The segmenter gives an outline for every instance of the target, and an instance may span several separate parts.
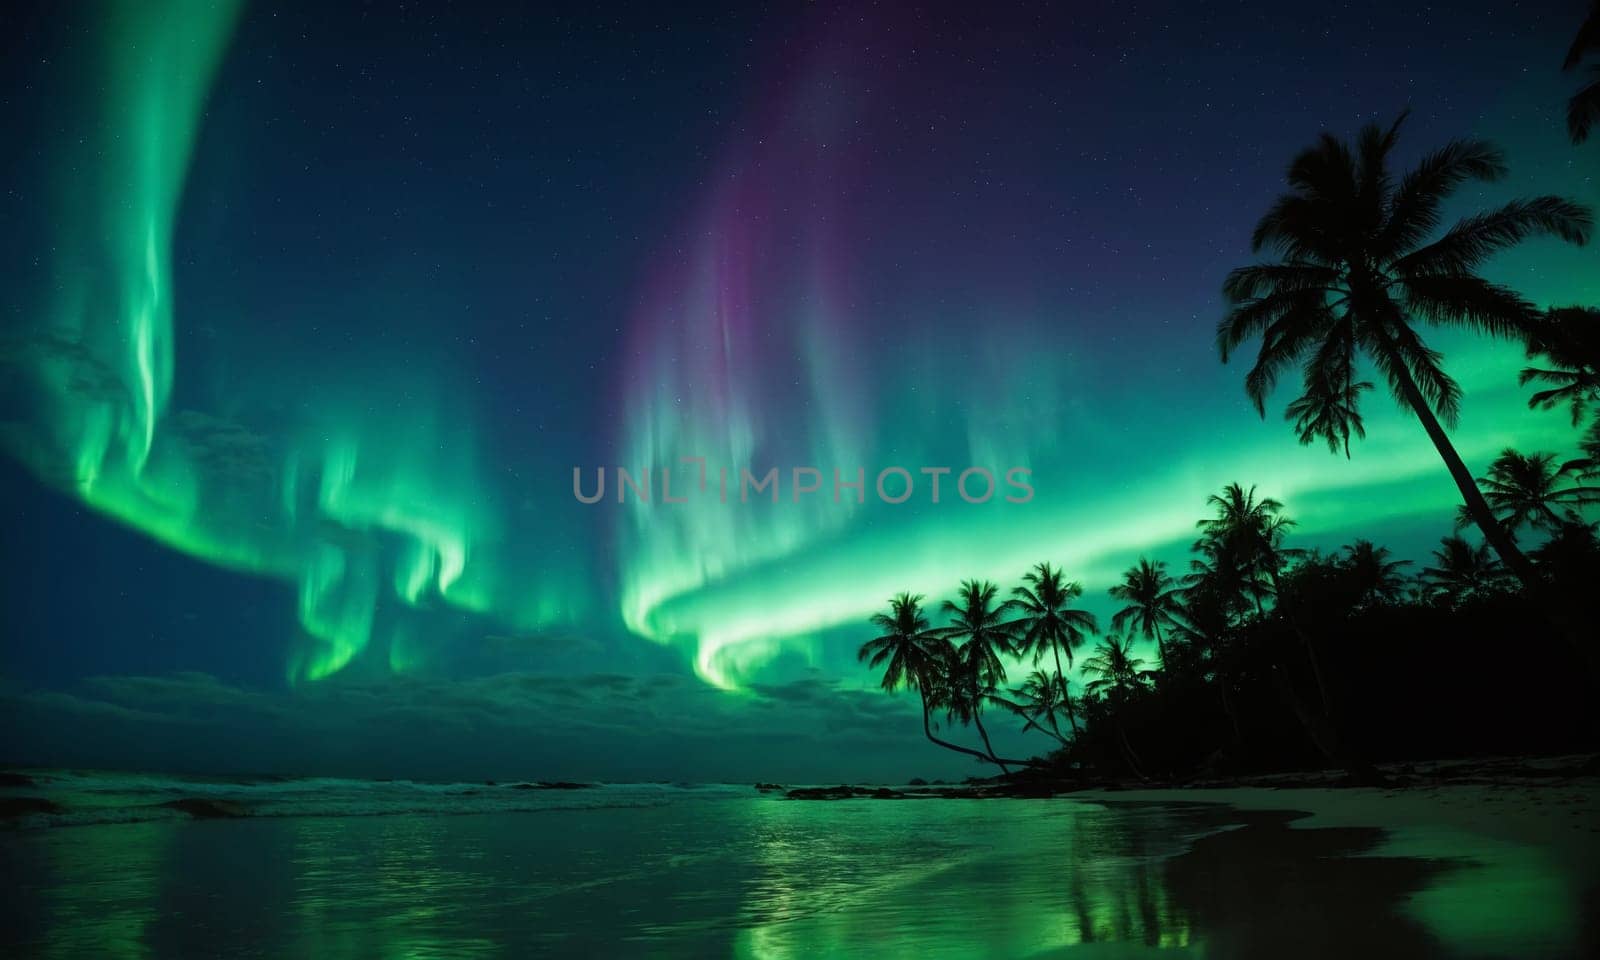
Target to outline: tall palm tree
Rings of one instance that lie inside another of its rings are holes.
[[[1224,363],[1247,341],[1260,337],[1256,361],[1245,377],[1246,392],[1264,417],[1268,399],[1283,372],[1298,367],[1305,397],[1353,397],[1358,360],[1369,360],[1398,402],[1416,415],[1457,485],[1471,517],[1528,592],[1556,614],[1573,643],[1581,642],[1569,616],[1550,599],[1532,564],[1501,527],[1445,430],[1457,422],[1462,391],[1418,332],[1419,322],[1467,329],[1502,338],[1523,337],[1535,323],[1536,308],[1514,291],[1483,279],[1476,271],[1494,254],[1533,236],[1553,236],[1575,244],[1587,243],[1593,227],[1589,209],[1555,195],[1519,200],[1463,219],[1434,239],[1444,202],[1462,183],[1501,180],[1507,169],[1500,149],[1479,140],[1452,140],[1396,180],[1388,167],[1404,116],[1387,128],[1368,125],[1352,145],[1327,133],[1293,160],[1288,173],[1289,189],[1256,224],[1252,248],[1274,252],[1274,260],[1234,269],[1223,286],[1229,309],[1217,328],[1217,342]],[[1315,420],[1301,439],[1349,442],[1350,425],[1337,418]]]
[[[944,740],[934,735],[930,722],[930,711],[945,705],[949,684],[946,676],[952,648],[940,631],[931,628],[921,606],[922,596],[904,592],[890,599],[890,612],[874,614],[869,620],[882,634],[865,642],[858,651],[858,658],[873,668],[885,667],[881,687],[890,693],[902,687],[917,689],[921,701],[924,732],[928,740],[944,748],[986,760],[992,759],[979,752]]]
[[[1020,613],[1017,623],[1016,646],[1019,653],[1031,653],[1036,665],[1047,650],[1054,656],[1057,678],[1064,692],[1068,689],[1067,675],[1062,668],[1062,655],[1064,651],[1067,669],[1072,667],[1074,651],[1084,643],[1086,635],[1098,633],[1098,622],[1092,613],[1071,608],[1071,604],[1082,596],[1083,589],[1077,581],[1064,581],[1062,572],[1042,561],[1023,576],[1024,585],[1014,588],[1011,606]],[[1063,701],[1072,728],[1076,733],[1078,726],[1070,696],[1064,696]]]
[[[1111,587],[1108,591],[1112,597],[1126,604],[1112,616],[1112,627],[1123,632],[1131,626],[1147,639],[1154,638],[1162,665],[1166,665],[1168,658],[1163,627],[1170,627],[1180,606],[1181,594],[1174,579],[1166,573],[1166,564],[1162,561],[1151,562],[1141,555],[1136,565],[1124,571],[1122,582]]]
[[[1487,477],[1478,478],[1496,521],[1512,537],[1524,526],[1549,532],[1557,530],[1565,523],[1577,520],[1577,508],[1588,503],[1600,502],[1600,489],[1565,483],[1569,475],[1577,471],[1573,464],[1558,466],[1553,453],[1522,454],[1508,447],[1492,462]],[[1458,517],[1458,528],[1467,525],[1471,521],[1464,511]]]
[[[1585,141],[1592,127],[1600,117],[1600,61],[1589,65],[1589,80],[1568,101],[1567,122],[1570,138],[1575,145]],[[1569,50],[1563,65],[1564,71],[1577,67],[1590,53],[1600,53],[1600,0],[1591,0],[1590,9]]]
[[[1400,568],[1410,565],[1409,560],[1391,560],[1391,551],[1366,539],[1359,539],[1343,548],[1345,567],[1354,578],[1362,603],[1396,603],[1405,595],[1406,579]]]
[[[1435,596],[1454,606],[1489,594],[1497,590],[1504,581],[1504,568],[1491,553],[1486,543],[1473,546],[1460,536],[1450,536],[1441,539],[1441,546],[1433,551],[1434,565],[1421,570],[1421,577],[1431,588]]]
[[[981,716],[983,702],[987,695],[1005,682],[1006,674],[1002,656],[1015,655],[1017,624],[1006,619],[1008,603],[996,603],[997,587],[989,581],[967,580],[960,585],[959,602],[946,600],[942,609],[953,618],[951,624],[941,632],[952,641],[959,641],[961,681],[966,687],[965,693],[970,701],[971,718],[979,732],[989,756],[1008,774],[1010,769],[995,754]]]

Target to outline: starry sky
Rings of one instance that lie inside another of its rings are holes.
[[[375,3],[329,13],[314,3],[169,1],[23,5],[3,15],[0,114],[13,148],[0,154],[5,312],[0,354],[1,694],[11,760],[414,776],[549,775],[636,779],[899,777],[968,769],[922,743],[910,698],[883,696],[853,658],[868,616],[903,588],[945,597],[964,576],[1011,582],[1040,559],[1063,565],[1106,616],[1105,587],[1143,552],[1180,567],[1205,495],[1236,479],[1286,501],[1301,545],[1330,547],[1366,535],[1417,559],[1449,528],[1456,492],[1421,430],[1381,395],[1369,401],[1369,437],[1348,460],[1296,444],[1277,407],[1261,420],[1211,345],[1223,275],[1251,259],[1248,236],[1293,154],[1325,129],[1345,136],[1409,107],[1402,163],[1452,136],[1490,136],[1509,151],[1510,178],[1461,193],[1458,213],[1531,192],[1600,203],[1600,153],[1566,143],[1561,58],[1583,11],[1576,1],[1470,6],[1225,4],[616,6]],[[1563,414],[1525,410],[1516,347],[1438,333],[1432,341],[1468,392],[1456,442],[1476,471],[1503,448],[1568,451],[1575,437]],[[1535,242],[1495,261],[1488,272],[1541,304],[1600,303],[1596,251]],[[657,498],[584,504],[573,498],[573,470],[654,470]],[[954,472],[1030,470],[1031,501],[968,503],[953,495]],[[717,502],[718,470],[784,473],[781,502]],[[897,465],[919,478],[906,504],[879,502],[872,477]],[[662,467],[683,496],[698,468],[703,459],[712,492],[660,503]],[[832,497],[833,472],[866,474],[865,502]],[[823,492],[792,501],[790,469],[820,471]],[[938,505],[918,468],[952,467]]]

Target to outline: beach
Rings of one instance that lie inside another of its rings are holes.
[[[181,778],[79,774],[62,796],[79,806],[78,819],[18,818],[0,834],[0,859],[10,886],[3,910],[8,956],[413,957],[618,956],[1138,957],[1173,948],[1208,957],[1564,957],[1591,954],[1596,947],[1597,784],[1581,777],[1540,784],[1458,784],[1419,789],[1260,788],[1091,791],[1053,798],[798,801],[748,785],[644,784],[537,790],[537,785]],[[143,802],[179,793],[242,805],[247,815],[211,817]],[[98,776],[106,778],[98,813],[83,813]]]

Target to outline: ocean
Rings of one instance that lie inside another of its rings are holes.
[[[98,772],[38,771],[34,787],[5,787],[0,796],[45,798],[61,810],[15,817],[0,832],[0,860],[8,890],[0,909],[0,953],[8,957],[300,957],[323,958],[616,957],[1142,957],[1177,949],[1205,957],[1573,957],[1593,945],[1591,878],[1483,838],[1365,828],[1303,829],[1289,812],[1250,812],[1204,803],[983,799],[803,801],[744,785],[617,784],[545,789],[508,784],[273,778],[197,778]],[[200,819],[162,804],[196,796],[237,806],[237,818]]]

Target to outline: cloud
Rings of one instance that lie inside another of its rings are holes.
[[[733,694],[713,689],[689,675],[596,673],[576,676],[513,672],[463,679],[428,679],[399,676],[367,681],[338,679],[297,689],[267,690],[242,687],[201,672],[158,675],[95,676],[66,689],[6,694],[0,703],[11,737],[3,759],[19,762],[205,771],[464,779],[528,777],[628,780],[783,780],[798,782],[847,777],[884,781],[919,775],[951,776],[974,772],[965,762],[925,744],[914,699],[841,686],[818,673]]]

